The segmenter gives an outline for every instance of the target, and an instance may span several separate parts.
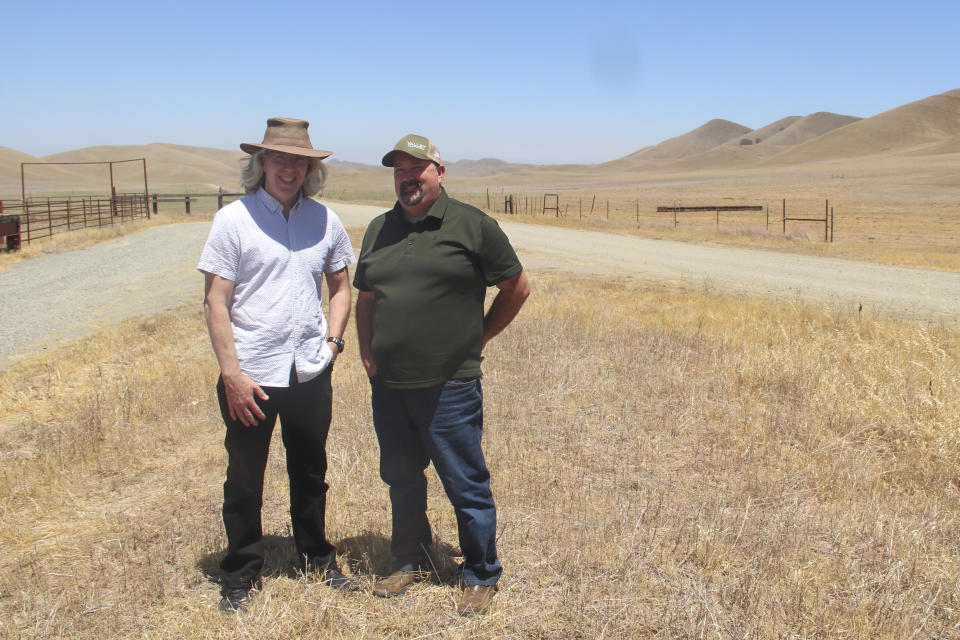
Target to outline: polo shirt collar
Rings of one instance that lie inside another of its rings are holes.
[[[431,216],[442,220],[446,209],[449,198],[444,188],[441,185],[441,192],[437,199],[428,211],[427,216]]]
[[[257,196],[260,202],[269,212],[282,216],[283,212],[283,207],[282,203],[270,194],[261,186],[257,192]],[[300,191],[294,204],[291,208],[291,213],[300,207],[303,198],[302,191]]]

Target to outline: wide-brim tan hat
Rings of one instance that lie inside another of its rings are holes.
[[[296,155],[317,158],[325,158],[333,154],[333,152],[313,148],[307,131],[309,124],[306,120],[298,119],[277,117],[268,119],[263,141],[259,143],[241,143],[240,147],[243,151],[252,155],[261,149],[271,150]]]

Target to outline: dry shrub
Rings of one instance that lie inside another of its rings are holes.
[[[872,638],[956,637],[960,594],[957,528],[960,332],[955,328],[862,317],[813,308],[626,281],[595,282],[536,275],[533,296],[513,325],[487,348],[485,446],[498,505],[504,578],[492,613],[480,619],[462,620],[452,612],[456,590],[448,584],[457,560],[456,522],[435,478],[431,479],[430,513],[440,551],[437,584],[420,585],[398,599],[380,600],[368,593],[374,574],[388,570],[389,509],[369,413],[369,388],[349,335],[348,352],[336,364],[334,421],[329,442],[329,534],[366,589],[339,595],[294,572],[282,447],[275,447],[268,470],[263,519],[268,551],[263,587],[243,614],[229,618],[216,612],[217,590],[211,579],[224,544],[218,509],[223,472],[222,428],[211,389],[216,372],[198,308],[128,322],[83,344],[23,363],[0,374],[2,424],[0,634],[12,637],[287,638],[483,638],[783,637]]]

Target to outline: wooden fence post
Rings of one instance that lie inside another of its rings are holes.
[[[824,239],[825,243],[828,242],[829,232],[828,222],[829,216],[829,201],[828,198],[825,202],[825,216],[824,220],[825,226],[825,235]]]

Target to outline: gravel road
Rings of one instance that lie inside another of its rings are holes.
[[[865,313],[892,314],[951,324],[960,322],[960,274],[770,252],[701,246],[626,236],[506,222],[502,223],[527,269],[607,276],[630,276],[678,281],[746,294],[805,300],[851,310],[862,304]],[[194,269],[209,228],[209,222],[167,225],[108,241],[84,250],[43,256],[0,269],[0,369],[21,358],[134,316],[170,309],[191,301],[202,304],[202,276]],[[347,226],[362,226],[383,208],[356,205],[331,204]]]
[[[960,322],[960,273],[891,266],[855,261],[757,250],[704,246],[596,232],[582,231],[505,222],[502,226],[521,255],[525,267],[534,270],[576,271],[621,276],[641,276],[665,280],[677,280],[721,290],[826,304],[842,309],[855,310],[862,304],[864,313],[904,316],[927,321],[954,323]]]

